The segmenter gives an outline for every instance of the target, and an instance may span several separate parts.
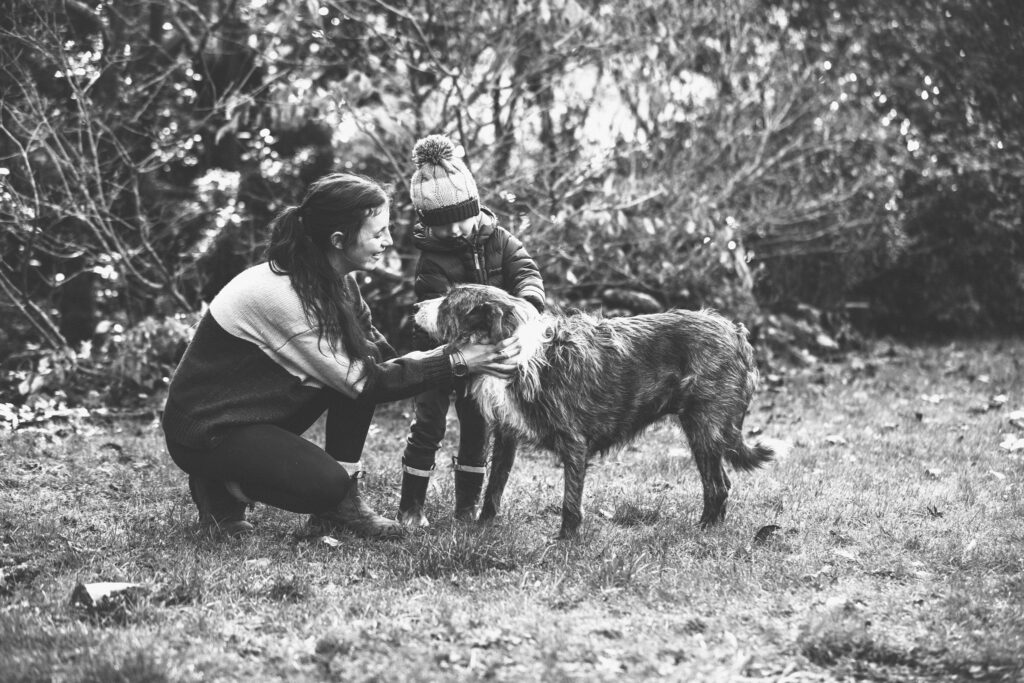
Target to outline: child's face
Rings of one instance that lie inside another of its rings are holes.
[[[479,216],[474,216],[458,222],[436,226],[430,228],[435,237],[442,239],[449,239],[463,237],[471,237],[477,226]]]

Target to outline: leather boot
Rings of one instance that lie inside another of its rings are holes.
[[[189,475],[189,488],[191,496],[198,510],[200,529],[206,534],[211,536],[222,535],[235,538],[249,534],[254,530],[253,525],[245,520],[246,502],[241,501],[230,493],[224,482],[194,475]]]
[[[398,522],[407,528],[420,528],[429,526],[429,523],[423,511],[424,504],[432,470],[421,470],[409,467],[403,463],[403,469],[401,493],[398,512]]]
[[[469,522],[475,521],[478,515],[477,504],[483,485],[486,467],[478,467],[462,465],[453,462],[455,491],[455,507],[454,516],[457,520]]]
[[[360,471],[352,476],[345,496],[335,509],[327,513],[311,516],[309,522],[311,529],[318,531],[339,529],[348,531],[362,538],[397,538],[404,535],[404,528],[395,521],[375,513],[364,501],[360,493],[359,480],[363,477]]]

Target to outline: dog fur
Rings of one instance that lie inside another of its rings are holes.
[[[497,288],[481,285],[458,285],[443,297],[421,303],[414,319],[438,342],[494,342],[516,335],[522,346],[517,373],[509,380],[475,374],[468,388],[495,432],[495,448],[480,520],[497,515],[518,439],[556,453],[564,467],[564,492],[560,538],[575,537],[582,519],[582,495],[587,462],[592,458],[634,439],[659,418],[675,414],[686,435],[702,480],[704,501],[700,523],[703,528],[723,520],[730,484],[723,459],[739,470],[752,470],[773,458],[776,449],[764,442],[748,445],[742,437],[742,424],[759,379],[745,327],[708,310],[694,311],[680,310],[622,318],[603,319],[587,314],[540,314],[528,303]]]

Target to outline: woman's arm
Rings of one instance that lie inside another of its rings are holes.
[[[512,337],[496,344],[468,344],[461,347],[440,347],[426,352],[416,351],[388,362],[376,365],[371,369],[372,379],[368,381],[359,397],[379,403],[410,397],[427,389],[449,386],[453,377],[453,356],[466,365],[468,374],[485,374],[506,379],[516,372],[518,355],[521,349],[520,342]],[[416,382],[417,373],[423,373],[419,390],[408,393],[409,384]],[[415,365],[425,361],[429,363],[418,370]],[[439,360],[443,367],[434,365]]]
[[[331,351],[326,341],[320,342],[315,332],[311,330],[291,338],[286,348],[278,349],[278,362],[305,377],[309,377],[350,397],[381,403],[412,397],[429,389],[450,387],[453,380],[453,364],[449,356],[452,352],[461,354],[470,374],[482,373],[498,377],[510,377],[516,370],[516,361],[520,348],[519,342],[511,339],[495,344],[471,344],[460,347],[440,347],[427,351],[416,351],[387,361],[370,363],[351,359],[343,353]]]

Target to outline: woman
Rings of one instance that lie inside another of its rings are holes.
[[[311,521],[327,528],[343,528],[365,537],[399,536],[402,527],[370,510],[359,493],[360,456],[376,404],[414,396],[427,389],[450,387],[455,373],[512,374],[519,344],[508,340],[497,345],[468,344],[460,348],[438,348],[399,357],[373,325],[353,272],[377,266],[392,241],[389,231],[390,208],[386,191],[371,179],[351,174],[332,174],[312,183],[300,205],[284,209],[272,224],[266,262],[241,272],[213,299],[171,381],[162,423],[170,456],[189,476],[189,487],[204,529],[237,536],[253,530],[245,518],[246,503],[254,501],[313,516]],[[326,442],[323,450],[300,435],[326,411]]]

